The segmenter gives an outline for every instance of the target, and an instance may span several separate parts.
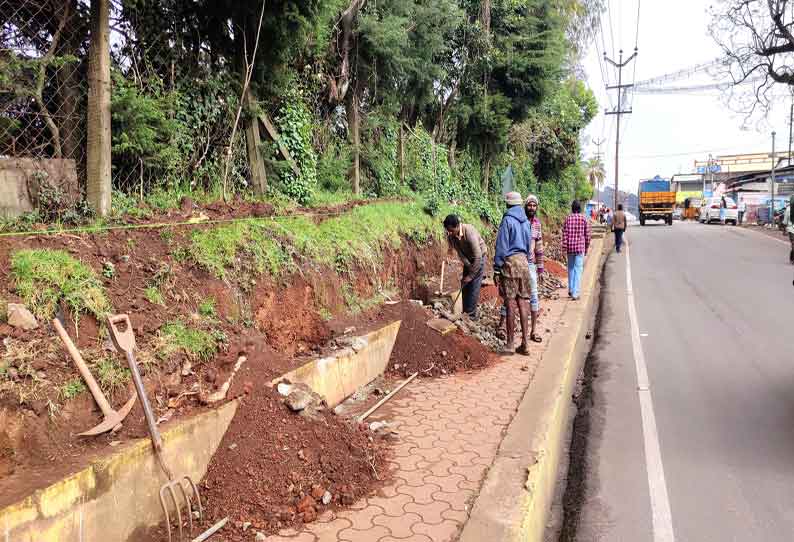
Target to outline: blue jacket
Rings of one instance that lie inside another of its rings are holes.
[[[502,267],[506,258],[518,253],[523,253],[528,255],[532,245],[532,237],[531,224],[528,219],[522,206],[512,206],[504,215],[497,234],[494,264],[495,270]]]

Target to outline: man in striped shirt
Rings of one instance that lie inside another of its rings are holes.
[[[574,200],[571,207],[572,211],[565,220],[562,231],[562,248],[566,251],[567,257],[569,296],[574,300],[579,300],[581,279],[583,271],[584,259],[588,251],[591,238],[591,229],[588,220],[581,212],[581,205],[579,201]]]

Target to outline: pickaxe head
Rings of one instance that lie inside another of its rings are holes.
[[[115,432],[121,428],[122,421],[129,413],[136,401],[137,395],[133,394],[126,404],[119,411],[114,411],[109,415],[107,415],[101,423],[89,430],[78,434],[80,436],[93,436],[110,431]]]

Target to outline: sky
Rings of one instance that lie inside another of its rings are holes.
[[[745,115],[735,112],[736,107],[717,91],[683,94],[637,94],[629,98],[633,113],[621,117],[620,174],[619,189],[636,192],[639,179],[693,172],[695,159],[706,160],[710,152],[715,155],[745,152],[771,152],[771,131],[777,131],[777,151],[788,146],[790,99],[786,96],[778,97],[767,119],[753,119],[749,124],[745,122]],[[615,115],[605,116],[604,109],[611,109],[599,64],[604,49],[617,60],[618,51],[622,46],[625,58],[632,53],[636,42],[639,53],[633,64],[623,70],[624,82],[641,81],[711,61],[723,55],[708,31],[711,19],[708,9],[713,0],[643,0],[639,6],[639,33],[637,24],[638,0],[607,0],[607,11],[602,15],[603,45],[600,34],[591,45],[583,63],[588,85],[593,89],[599,102],[600,112],[587,128],[583,141],[585,159],[595,155],[598,149],[594,142],[600,139],[607,139],[601,147],[609,185],[615,185]],[[704,74],[691,79],[669,82],[666,86],[688,86],[718,81]],[[610,68],[607,77],[609,86],[617,84],[617,72]],[[617,93],[612,90],[612,104],[616,105]]]

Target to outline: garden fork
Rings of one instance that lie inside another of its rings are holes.
[[[160,466],[168,478],[167,482],[160,487],[159,495],[162,508],[165,515],[169,542],[172,541],[171,525],[168,498],[175,509],[180,541],[184,539],[183,524],[178,495],[182,497],[187,507],[189,532],[193,530],[193,509],[191,495],[195,498],[199,520],[203,517],[203,511],[200,495],[197,487],[190,477],[184,476],[175,480],[172,472],[165,463],[162,453],[162,440],[143,384],[134,353],[135,339],[129,317],[124,315],[112,315],[108,317],[108,326],[112,340],[116,348],[126,354],[127,361],[140,402],[142,406],[156,457]],[[120,329],[119,324],[123,324],[125,329]]]

